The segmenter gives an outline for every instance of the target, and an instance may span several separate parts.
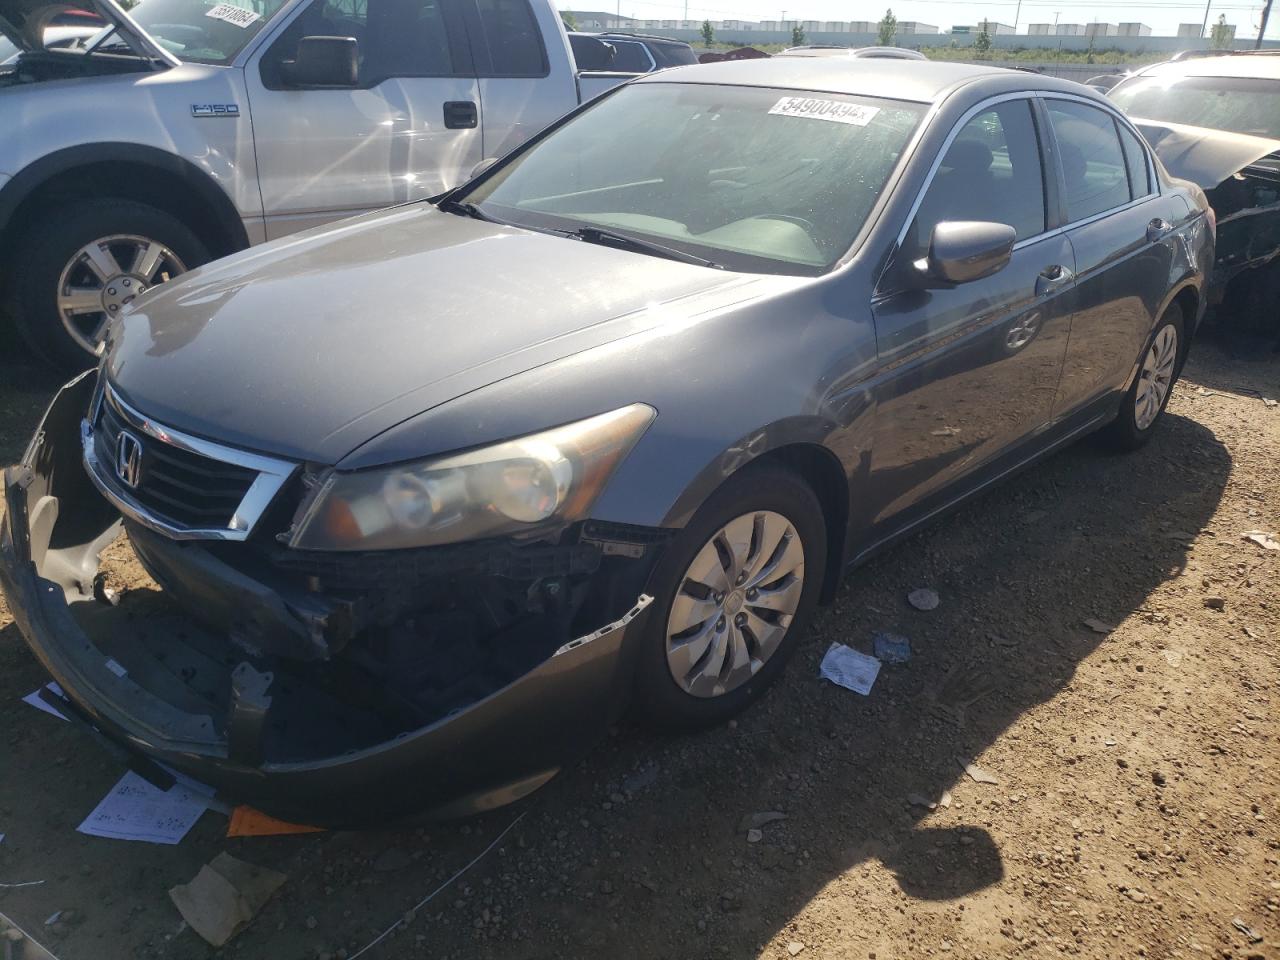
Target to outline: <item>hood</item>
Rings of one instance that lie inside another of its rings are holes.
[[[1134,118],[1133,122],[1148,141],[1166,168],[1173,176],[1193,182],[1205,190],[1211,190],[1240,170],[1271,154],[1280,152],[1280,141],[1214,129]]]
[[[171,427],[231,445],[300,460],[332,464],[366,441],[411,416],[515,374],[686,316],[713,291],[737,291],[757,279],[448,214],[420,202],[247,250],[149,291],[111,333],[106,363],[107,378],[135,408]],[[489,440],[478,423],[476,443]]]
[[[71,12],[94,12],[107,23],[114,25],[120,34],[140,56],[158,60],[175,67],[180,61],[159,44],[122,8],[113,0],[84,0],[78,3],[60,2],[48,0],[0,0],[0,31],[22,51],[42,50],[44,32],[58,16]]]

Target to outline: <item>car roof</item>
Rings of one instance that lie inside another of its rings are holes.
[[[671,82],[768,87],[882,97],[926,103],[939,101],[956,86],[983,80],[999,81],[1018,78],[1017,88],[1031,90],[1058,90],[1097,97],[1095,93],[1075,83],[1025,72],[994,67],[943,61],[923,61],[880,58],[832,57],[778,57],[767,59],[729,61],[677,67],[643,77],[633,82]],[[1000,92],[1011,88],[1008,83],[999,83]]]
[[[1181,60],[1159,63],[1138,72],[1140,76],[1171,76],[1280,79],[1280,54],[1224,55],[1186,58]]]

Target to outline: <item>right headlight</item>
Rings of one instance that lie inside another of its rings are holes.
[[[322,550],[369,550],[430,546],[497,536],[536,532],[540,528],[584,518],[615,468],[651,423],[656,412],[645,404],[635,404],[564,426],[455,455],[359,472],[329,472],[306,503],[289,542],[292,548]]]

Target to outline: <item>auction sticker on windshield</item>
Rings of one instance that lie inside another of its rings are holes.
[[[218,19],[242,28],[245,28],[260,19],[260,14],[254,11],[246,9],[227,3],[220,3],[208,10],[205,15],[211,18]]]
[[[789,96],[782,98],[769,110],[769,114],[810,118],[861,126],[867,125],[881,108],[827,99]]]

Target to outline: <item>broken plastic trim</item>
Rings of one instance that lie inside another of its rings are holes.
[[[614,631],[625,627],[652,603],[653,597],[646,594],[641,594],[635,606],[622,617],[586,635],[567,642],[557,649],[552,657],[557,657],[593,641]]]

